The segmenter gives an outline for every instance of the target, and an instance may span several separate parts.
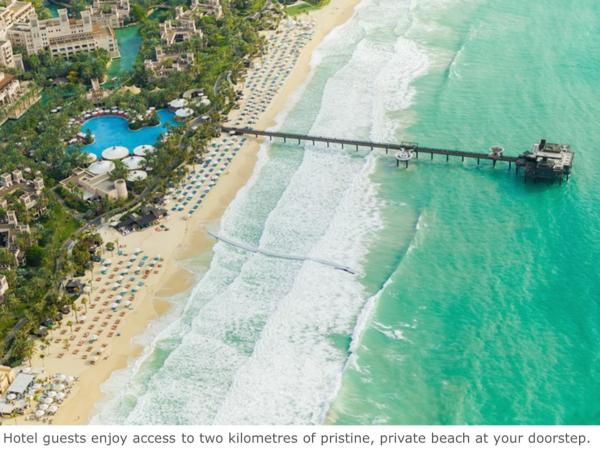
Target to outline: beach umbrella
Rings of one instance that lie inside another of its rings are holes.
[[[16,395],[13,393],[9,393],[11,394],[8,394],[6,398],[7,398],[7,400],[11,401],[16,399]]]
[[[126,147],[120,146],[113,146],[106,149],[102,152],[102,156],[104,160],[110,160],[108,161],[117,160],[121,160],[125,158],[129,155],[129,151]]]
[[[99,175],[111,172],[115,168],[115,164],[111,161],[103,160],[105,161],[98,161],[92,164],[88,167],[89,170],[96,175]]]
[[[97,155],[93,153],[86,153],[86,158],[87,162],[91,164],[97,161],[98,159]]]
[[[154,146],[145,144],[146,145],[142,145],[135,147],[133,151],[134,155],[143,157],[150,153],[151,153],[156,150]]]
[[[94,335],[91,336],[90,341],[90,342],[94,342],[98,340],[99,338],[99,336],[94,334]]]
[[[66,396],[67,395],[63,392],[58,392],[57,397],[59,400],[63,400]]]
[[[38,418],[40,418],[44,416],[45,415],[45,411],[39,409],[35,412],[35,416]]]
[[[66,377],[66,375],[61,373],[60,373],[56,375],[55,379],[60,382],[65,381]]]
[[[33,389],[36,390],[36,391],[41,389],[42,387],[42,385],[38,383],[36,383],[33,385]]]
[[[113,290],[117,290],[116,289],[120,288],[120,284],[118,283],[114,283],[113,286]]]
[[[51,405],[54,401],[53,398],[49,397],[45,397],[47,398],[44,398],[42,402],[49,405],[50,403]]]
[[[136,248],[134,251],[135,254],[138,254],[142,252],[143,251],[139,248]]]
[[[44,403],[42,403],[38,405],[38,409],[44,411],[46,411],[48,409],[49,405]]]
[[[50,413],[55,414],[58,410],[58,406],[54,405],[53,405],[49,407],[48,410]]]
[[[126,168],[131,171],[138,170],[144,167],[146,159],[140,156],[129,156],[131,157],[124,158],[122,161]]]
[[[128,307],[131,306],[132,302],[130,301],[125,301],[124,304],[124,306]]]
[[[188,103],[187,100],[180,98],[182,99],[175,99],[170,102],[169,103],[169,107],[174,110],[185,107],[187,104]]]
[[[58,383],[53,385],[53,389],[59,393],[65,389],[65,385],[61,383]]]
[[[123,297],[121,295],[117,295],[114,300],[116,301],[114,302],[118,302],[121,301]]]
[[[51,398],[55,398],[57,394],[57,392],[53,390],[47,393],[47,396]]]
[[[112,309],[116,309],[118,306],[118,304],[117,303],[113,303],[111,306]]]
[[[79,323],[84,322],[86,320],[86,316],[84,315],[83,315],[79,317]]]
[[[75,380],[76,379],[72,376],[68,376],[67,378],[66,376],[66,382],[70,384],[74,382]]]

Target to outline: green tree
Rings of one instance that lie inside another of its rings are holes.
[[[120,179],[126,179],[128,173],[128,169],[127,168],[123,162],[119,160],[115,161],[114,160],[115,166],[115,167],[111,173],[110,174],[110,179],[114,181]]]
[[[44,251],[40,246],[35,245],[30,247],[26,251],[26,262],[29,267],[39,267],[42,265],[44,256]]]

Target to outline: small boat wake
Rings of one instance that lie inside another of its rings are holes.
[[[270,257],[288,260],[299,261],[311,261],[343,271],[353,275],[357,274],[353,269],[335,262],[315,257],[280,253],[255,247],[226,238],[208,230],[207,233],[212,237],[217,240],[238,248],[254,253],[258,253]]]

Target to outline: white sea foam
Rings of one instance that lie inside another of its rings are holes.
[[[121,400],[106,407],[95,421],[101,423],[168,424],[219,423],[317,423],[323,420],[329,404],[338,389],[345,364],[356,363],[356,351],[376,305],[377,294],[369,299],[357,277],[308,261],[304,263],[273,259],[218,243],[210,268],[191,294],[180,316],[154,338],[151,351],[129,371],[130,381],[122,380]],[[339,261],[351,267],[363,268],[370,242],[383,228],[376,187],[370,179],[378,158],[374,153],[363,157],[350,152],[306,146],[305,151],[261,147],[258,165],[249,183],[238,194],[222,218],[220,234],[266,248]],[[365,0],[353,19],[327,38],[315,57],[322,64],[315,72],[315,86],[309,85],[304,95],[322,91],[319,108],[310,131],[315,134],[393,141],[396,129],[389,115],[407,109],[415,97],[412,81],[427,72],[428,59],[416,43],[399,34],[388,35],[396,26],[409,2],[394,0]],[[352,335],[350,362],[345,348],[336,347],[335,337]],[[321,68],[329,76],[323,87],[317,84]],[[159,348],[164,356],[150,364]]]

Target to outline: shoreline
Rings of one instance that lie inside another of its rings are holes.
[[[47,372],[63,372],[80,377],[71,394],[64,402],[59,411],[52,419],[52,424],[86,424],[95,412],[95,407],[103,396],[101,386],[116,371],[125,369],[143,353],[143,347],[133,342],[134,338],[142,334],[150,323],[171,311],[171,303],[168,298],[191,291],[195,277],[181,265],[182,261],[211,251],[215,242],[206,232],[205,225],[218,221],[241,188],[246,185],[254,172],[262,140],[247,139],[196,213],[185,220],[178,214],[170,215],[163,223],[168,227],[168,231],[161,231],[157,237],[153,228],[123,236],[112,229],[100,230],[106,242],[116,241],[125,253],[132,252],[134,248],[142,248],[146,254],[153,255],[161,254],[164,268],[161,273],[145,286],[136,303],[134,311],[123,318],[123,323],[119,327],[120,335],[111,339],[110,354],[92,366],[78,361],[62,360],[52,356],[52,348],[42,361],[38,355],[34,360],[34,366],[43,366]],[[311,63],[314,50],[331,31],[347,22],[353,15],[359,0],[332,0],[329,4],[306,15],[315,25],[314,35],[302,49],[295,65],[283,84],[256,122],[256,128],[269,128],[276,125],[278,117],[293,104],[294,95],[308,80],[313,68]]]

